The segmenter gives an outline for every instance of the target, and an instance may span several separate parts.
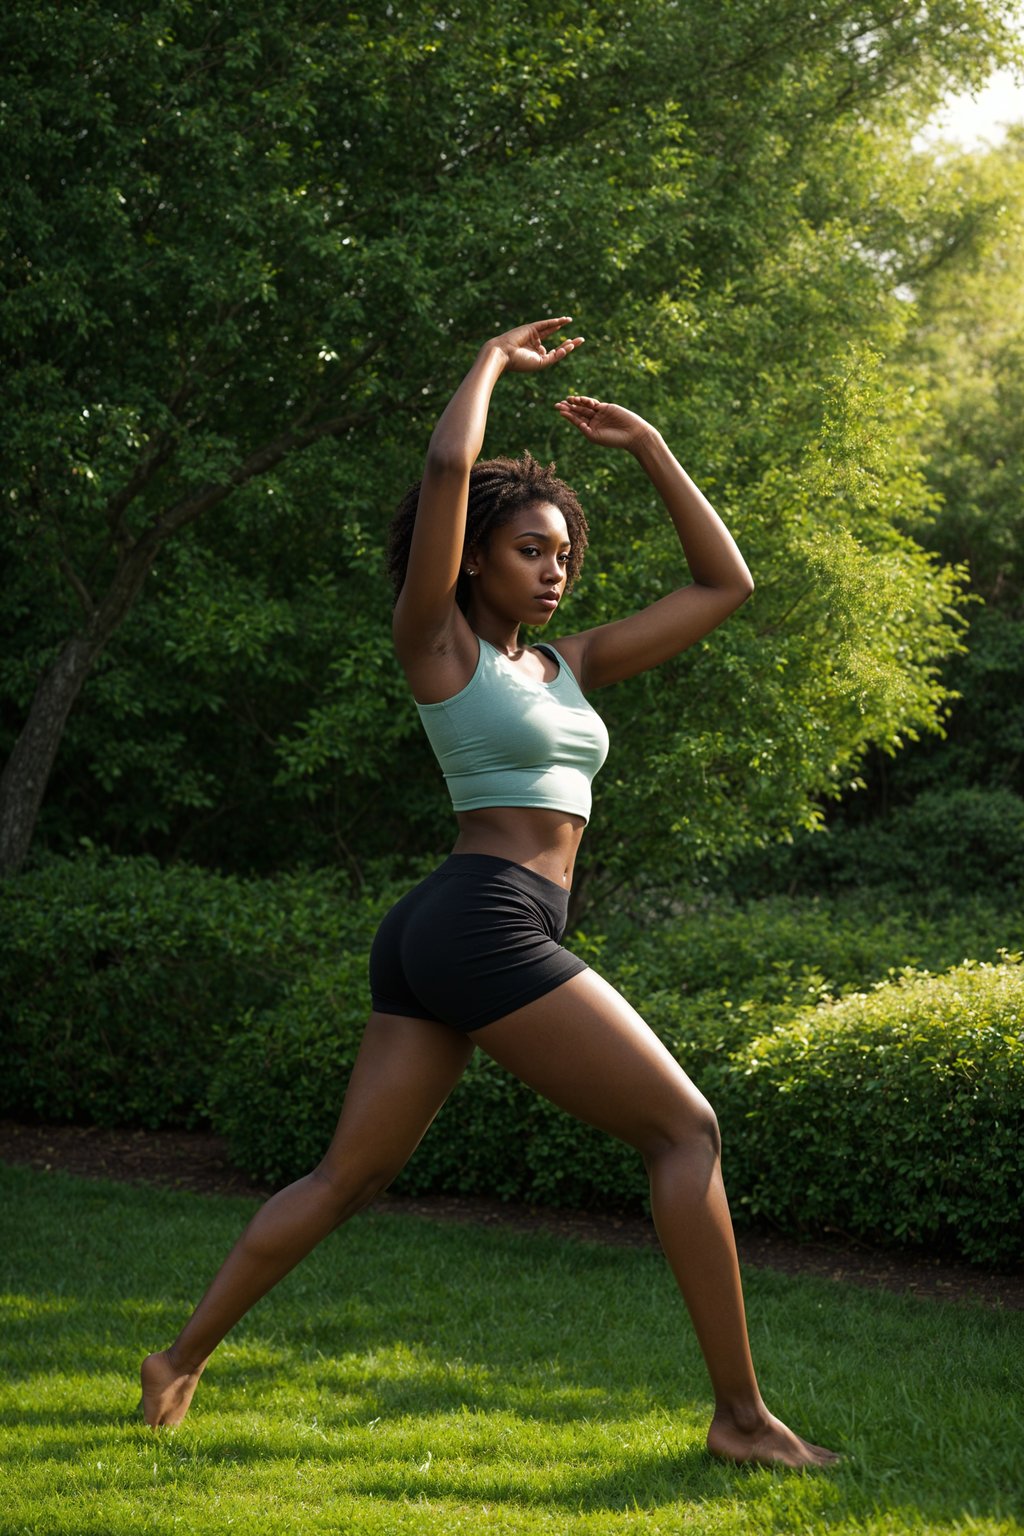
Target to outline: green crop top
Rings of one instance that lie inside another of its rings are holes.
[[[455,812],[498,806],[546,807],[589,818],[592,800],[591,781],[607,757],[609,738],[604,722],[587,701],[565,659],[550,645],[537,645],[559,663],[558,675],[549,683],[527,677],[489,642],[479,639],[479,660],[471,679],[459,693],[440,703],[416,704],[427,735],[445,776]]]

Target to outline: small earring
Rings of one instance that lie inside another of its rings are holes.
[[[474,568],[467,568],[465,573],[469,576],[473,576],[477,573]]]

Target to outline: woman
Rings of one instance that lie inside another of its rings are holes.
[[[448,781],[460,829],[451,857],[387,914],[370,956],[373,1008],[330,1148],[316,1170],[275,1195],[254,1217],[174,1345],[142,1362],[143,1409],[150,1426],[180,1423],[212,1350],[235,1322],[323,1238],[387,1187],[407,1161],[478,1046],[557,1105],[637,1147],[649,1172],[654,1222],[695,1327],[716,1395],[707,1448],[719,1457],[799,1467],[828,1465],[834,1454],[804,1441],[768,1412],[758,1390],[748,1345],[738,1264],[720,1168],[717,1124],[710,1106],[648,1027],[615,990],[560,946],[577,850],[590,808],[590,783],[608,748],[604,727],[582,695],[660,664],[702,638],[753,591],[750,573],[726,528],[648,423],[619,406],[577,396],[556,407],[590,442],[632,452],[658,491],[677,529],[694,582],[625,619],[561,639],[553,646],[521,646],[520,627],[546,624],[581,563],[587,525],[571,491],[532,460],[478,464],[491,393],[502,374],[549,368],[582,344],[582,337],[544,346],[569,319],[564,317],[517,328],[487,343],[441,417],[431,439],[422,483],[408,494],[392,528],[391,570],[399,588],[393,626],[397,653]]]

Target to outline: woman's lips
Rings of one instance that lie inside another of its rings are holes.
[[[553,609],[558,603],[559,599],[557,595],[551,594],[542,594],[535,600]]]

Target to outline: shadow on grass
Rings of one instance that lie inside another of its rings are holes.
[[[353,1496],[498,1501],[559,1511],[646,1508],[681,1502],[769,1500],[771,1485],[790,1474],[728,1467],[706,1456],[702,1436],[711,1401],[701,1363],[663,1262],[654,1254],[593,1248],[552,1238],[444,1227],[406,1217],[373,1216],[336,1235],[236,1330],[205,1379],[193,1418],[174,1436],[151,1437],[135,1417],[138,1360],[172,1336],[252,1207],[251,1203],[127,1189],[47,1176],[0,1173],[8,1197],[0,1223],[5,1320],[3,1328],[8,1469],[64,1461],[138,1442],[193,1466],[205,1486],[243,1465],[257,1479],[298,1462],[319,1468]],[[829,1405],[816,1434],[854,1455],[839,1472],[802,1479],[801,1517],[827,1509],[829,1524],[888,1510],[954,1526],[966,1516],[1011,1518],[1024,1486],[1019,1395],[1024,1319],[943,1305],[946,1334],[936,1337],[927,1305],[816,1282],[772,1278],[751,1286],[761,1359],[798,1408],[808,1395]],[[965,1403],[960,1374],[987,1382],[988,1398]],[[100,1377],[124,1384],[106,1407],[94,1399]],[[596,1431],[589,1443],[573,1429],[585,1423]],[[429,1459],[431,1436],[446,1449]]]
[[[204,1421],[198,1416],[187,1429],[153,1436],[134,1416],[71,1412],[7,1414],[6,1422],[34,1431],[32,1444],[5,1456],[10,1477],[30,1464],[75,1466],[85,1457],[115,1457],[132,1427],[147,1459],[171,1460],[178,1475],[187,1472],[192,1489],[217,1487],[226,1474],[236,1475],[239,1467],[252,1475],[252,1486],[278,1487],[299,1468],[315,1465],[320,1483],[350,1496],[404,1505],[412,1499],[510,1505],[525,1509],[588,1513],[763,1499],[766,1486],[784,1474],[718,1463],[699,1445],[690,1443],[653,1452],[550,1446],[542,1457],[526,1455],[527,1476],[505,1458],[496,1467],[493,1446],[477,1446],[470,1432],[462,1455],[440,1454],[424,1464],[422,1447],[369,1444],[365,1433],[339,1431],[329,1437],[288,1437],[276,1423],[263,1438],[257,1425],[243,1435],[232,1430],[233,1416],[223,1411]],[[830,1477],[800,1480],[821,1486],[804,1490],[800,1507],[819,1506],[842,1512],[846,1502]],[[506,1438],[513,1447],[517,1428],[530,1438],[531,1422],[508,1427]],[[84,1426],[97,1432],[84,1438],[69,1432]],[[535,1485],[539,1465],[542,1486]]]

